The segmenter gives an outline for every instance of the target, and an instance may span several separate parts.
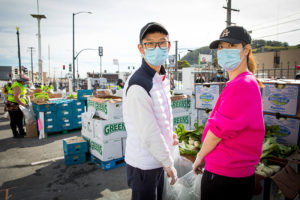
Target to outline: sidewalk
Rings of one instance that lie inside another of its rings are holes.
[[[41,140],[37,138],[33,138],[13,139],[8,119],[2,118],[3,112],[3,99],[0,99],[0,178],[0,200],[4,200],[6,195],[11,195],[10,200],[29,199],[57,200],[70,199],[96,199],[119,200],[126,200],[131,198],[131,192],[128,188],[126,181],[126,169],[123,167],[107,171],[98,168],[90,162],[83,164],[67,167],[64,165],[62,145],[62,139],[80,135],[80,131],[76,131],[71,133],[51,137]]]

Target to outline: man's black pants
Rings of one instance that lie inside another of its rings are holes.
[[[255,175],[243,178],[235,178],[227,177],[211,173],[212,172],[204,171],[202,178],[201,185],[201,200],[221,200],[219,199],[226,200],[251,200],[254,191],[255,183]]]
[[[7,111],[9,112],[10,120],[10,125],[14,136],[17,136],[18,134],[23,135],[25,135],[25,132],[23,128],[23,114],[21,110],[19,109],[12,111]],[[19,131],[18,133],[17,128],[17,126]]]
[[[126,166],[127,174],[127,181],[128,185],[132,190],[132,200],[161,200],[162,198],[163,189],[164,183],[164,172],[163,168],[159,168],[150,170],[142,170],[138,168],[133,167],[127,164]]]

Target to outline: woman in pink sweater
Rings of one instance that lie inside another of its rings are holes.
[[[259,87],[264,86],[254,76],[256,65],[252,55],[251,44],[251,38],[247,31],[242,27],[236,26],[229,26],[221,34],[220,39],[215,41],[210,44],[211,49],[218,49],[217,53],[219,65],[227,71],[230,79],[223,90],[207,122],[202,139],[203,145],[194,164],[194,172],[197,174],[202,173],[201,168],[205,160],[205,169],[203,173],[201,188],[201,200],[230,199],[247,200],[252,198],[255,182],[255,167],[259,162],[262,151],[263,140],[265,132],[264,125],[261,96]]]

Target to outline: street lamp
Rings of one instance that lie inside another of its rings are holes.
[[[75,38],[74,27],[75,15],[83,13],[92,14],[92,12],[84,11],[79,11],[81,12],[73,13],[73,19],[72,17],[73,21],[72,19],[73,23],[73,54],[72,58],[73,66],[73,89],[75,92],[75,78],[76,80],[75,73]]]

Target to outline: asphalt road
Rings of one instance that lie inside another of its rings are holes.
[[[13,139],[8,119],[3,118],[3,99],[0,99],[0,191],[0,200],[4,200],[8,199],[13,200],[61,200],[94,199],[117,200],[126,200],[131,198],[131,192],[126,183],[126,172],[125,167],[105,171],[99,168],[90,162],[87,162],[83,164],[66,167],[64,164],[63,156],[62,139],[74,136],[80,136],[80,131],[76,131],[66,134],[50,137],[40,140],[36,138]]]

